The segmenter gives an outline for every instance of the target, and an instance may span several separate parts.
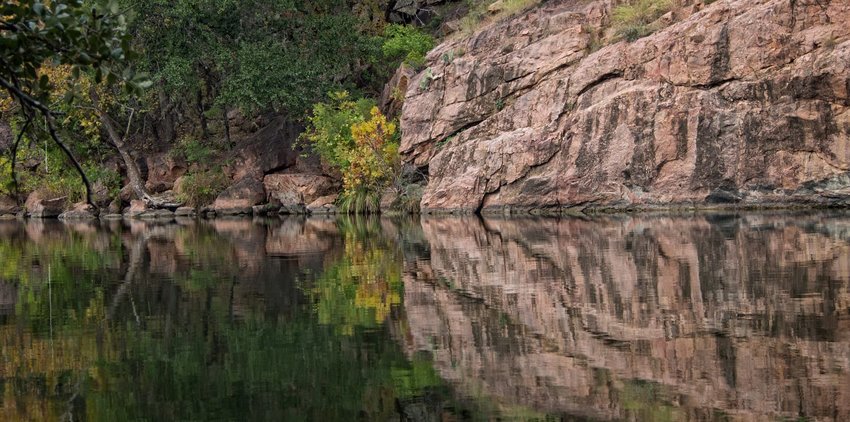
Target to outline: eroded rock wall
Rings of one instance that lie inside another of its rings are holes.
[[[546,2],[538,8],[496,24],[467,38],[446,41],[429,54],[427,68],[411,80],[400,121],[403,132],[401,151],[406,161],[429,170],[430,179],[421,204],[424,210],[504,211],[588,207],[642,207],[728,203],[738,204],[845,203],[850,199],[850,16],[850,3],[842,0],[718,0],[654,34],[631,43],[620,42],[595,50],[600,28],[609,24],[610,2],[563,0]]]

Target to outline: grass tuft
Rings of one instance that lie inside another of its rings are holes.
[[[659,18],[672,9],[672,4],[670,0],[631,0],[624,4],[616,7],[613,11],[613,23],[617,36],[630,42],[649,35],[659,29],[655,23]]]

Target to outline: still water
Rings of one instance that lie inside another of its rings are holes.
[[[586,219],[483,219],[475,218],[218,220],[214,221],[66,223],[52,221],[0,222],[0,420],[166,421],[171,420],[423,420],[850,420],[850,215],[828,213],[786,214],[721,214],[686,216],[617,216]]]

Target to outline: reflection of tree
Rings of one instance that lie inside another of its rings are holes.
[[[337,326],[343,333],[351,334],[355,326],[374,327],[383,324],[393,307],[400,306],[402,289],[401,274],[402,258],[397,244],[382,233],[379,219],[344,218],[339,223],[345,239],[344,253],[341,259],[328,267],[309,289],[317,310],[320,323]]]
[[[55,420],[72,413],[78,398],[82,379],[99,359],[107,357],[108,351],[103,346],[110,338],[105,321],[105,298],[112,273],[120,269],[122,261],[120,239],[105,232],[95,235],[63,229],[49,223],[32,223],[4,237],[0,245],[1,266],[0,283],[15,286],[14,312],[7,324],[0,326],[0,348],[3,352],[0,363],[3,391],[0,420]]]
[[[12,234],[2,233],[2,282],[14,287],[14,306],[0,327],[0,390],[0,420],[80,420],[305,420],[398,419],[400,413],[439,412],[441,400],[423,405],[422,394],[447,396],[428,360],[406,358],[382,323],[400,302],[400,256],[392,240],[382,236],[377,221],[346,221],[337,224],[340,233],[314,221],[285,232],[287,243],[300,243],[299,253],[287,255],[277,246],[272,257],[250,252],[279,244],[279,229],[250,223],[198,224],[185,227],[117,223],[112,229],[94,228],[76,230],[57,224],[35,230],[17,225]],[[326,314],[329,325],[317,323]]]

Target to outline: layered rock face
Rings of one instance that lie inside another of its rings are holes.
[[[798,217],[716,215],[692,219],[659,217],[541,220],[519,219],[423,219],[423,254],[406,262],[404,300],[408,330],[402,338],[408,354],[429,353],[439,374],[464,395],[489,397],[501,405],[607,420],[765,420],[804,417],[813,420],[850,419],[850,381],[846,376],[850,366],[850,287],[846,216],[806,215]]]
[[[722,0],[711,3],[650,36],[631,43],[619,42],[594,51],[600,27],[608,26],[611,2],[550,1],[531,11],[496,24],[468,38],[445,42],[429,54],[428,68],[413,79],[406,94],[401,121],[403,136],[401,151],[406,161],[429,170],[430,179],[421,204],[424,210],[556,210],[573,207],[643,207],[729,203],[743,204],[846,203],[850,198],[850,27],[850,3],[842,0]]]

